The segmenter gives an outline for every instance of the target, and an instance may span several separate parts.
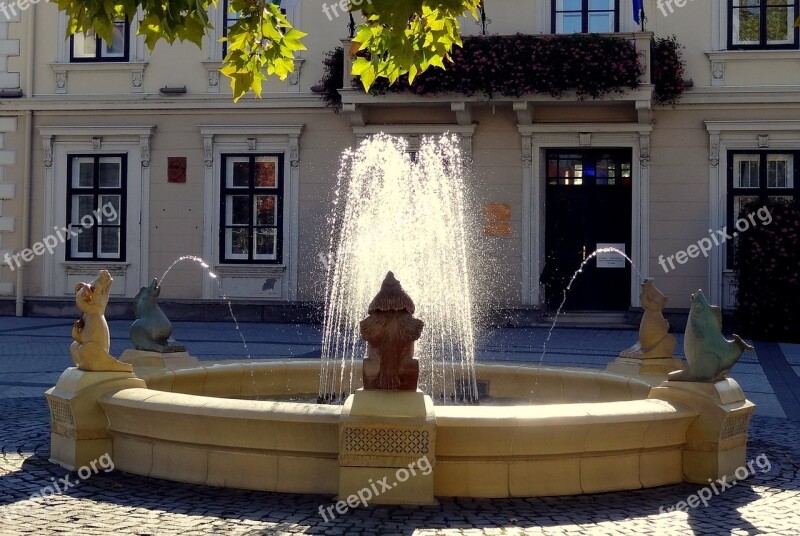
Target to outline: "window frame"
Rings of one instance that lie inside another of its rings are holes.
[[[131,36],[131,22],[127,19],[115,22],[123,22],[122,28],[124,29],[124,34],[123,38],[124,44],[124,51],[123,56],[103,56],[102,53],[104,40],[98,36],[96,38],[96,48],[94,57],[85,57],[75,56],[75,34],[70,35],[69,44],[69,63],[95,63],[99,62],[106,63],[111,63],[113,62],[122,63],[130,61]]]
[[[746,195],[757,197],[760,203],[766,203],[769,197],[788,195],[792,196],[796,199],[800,199],[800,148],[794,149],[757,149],[749,150],[743,149],[729,150],[727,156],[727,186],[726,215],[725,220],[727,228],[727,234],[732,236],[735,230],[734,199],[739,196]],[[792,174],[793,186],[783,188],[769,188],[768,183],[768,168],[767,164],[769,155],[792,155]],[[741,155],[759,155],[759,182],[758,187],[736,187],[734,183],[734,165],[735,157]],[[735,265],[735,242],[732,241],[727,249],[725,259],[725,269],[733,269]]]
[[[118,225],[105,225],[96,221],[88,230],[80,225],[81,233],[92,232],[94,245],[91,256],[76,256],[72,255],[71,239],[78,237],[68,236],[65,245],[65,261],[94,262],[126,262],[127,254],[126,248],[127,224],[127,189],[128,153],[67,153],[66,201],[66,227],[69,228],[73,225],[72,220],[72,200],[74,195],[87,195],[90,191],[94,198],[94,211],[99,210],[99,196],[103,194],[112,194],[120,196],[120,209],[117,215]],[[99,188],[99,166],[101,158],[120,158],[120,186],[116,188]],[[94,169],[94,183],[91,189],[85,188],[74,188],[73,183],[73,161],[80,158],[92,158]],[[119,229],[119,255],[114,257],[100,256],[98,250],[100,243],[100,230],[107,227]]]
[[[222,37],[227,38],[228,34],[229,24],[235,24],[239,17],[238,12],[229,12],[229,8],[230,0],[223,0],[222,5]],[[227,55],[228,50],[227,49],[228,43],[227,40],[222,41],[222,58],[224,59]],[[235,13],[235,18],[230,16]]]
[[[759,8],[760,10],[759,43],[755,44],[734,44],[733,40],[734,22],[734,11],[744,9],[739,7],[734,7],[734,0],[727,0],[727,46],[728,50],[795,50],[800,48],[800,28],[793,27],[793,23],[800,14],[800,0],[786,0],[789,8],[794,10],[789,17],[792,28],[794,43],[789,43],[769,44],[767,40],[767,11],[768,7],[782,7],[780,6],[769,6],[768,0],[760,0]]]
[[[589,10],[589,6],[590,0],[581,0],[581,33],[585,34],[590,33],[598,33],[596,32],[589,32],[589,13],[594,12],[611,12],[611,10]],[[551,0],[551,33],[554,35],[573,35],[571,34],[561,33],[557,32],[557,18],[559,13],[572,13],[576,11],[558,11],[558,0]],[[613,10],[614,16],[614,26],[613,33],[618,33],[620,30],[620,0],[613,0],[614,4]],[[609,32],[598,32],[604,34]]]
[[[283,264],[284,248],[284,217],[286,178],[284,167],[284,153],[276,152],[266,152],[252,153],[233,152],[220,154],[220,160],[219,235],[218,239],[219,245],[218,257],[220,264],[259,265],[279,265]],[[254,197],[262,192],[267,195],[276,195],[276,226],[257,226],[253,224],[254,213],[250,213],[250,221],[247,226],[248,232],[248,259],[234,258],[227,258],[226,230],[230,227],[226,221],[226,200],[228,195],[249,195],[249,201],[248,206],[252,208],[254,204]],[[254,258],[254,231],[257,227],[274,228],[276,239],[275,259],[262,259]],[[256,188],[254,182],[256,166],[256,159],[262,157],[277,158],[276,170],[277,188]],[[228,187],[227,164],[230,158],[247,158],[250,165],[250,170],[247,189]]]

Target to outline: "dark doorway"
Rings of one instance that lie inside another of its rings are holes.
[[[546,259],[541,281],[545,286],[546,301],[549,309],[555,310],[560,304],[569,281],[582,262],[602,244],[611,245],[625,251],[630,257],[632,230],[632,161],[630,149],[609,149],[589,150],[559,149],[547,151],[545,225],[545,243]],[[623,259],[613,254],[605,258],[593,259],[586,265],[568,293],[565,309],[576,310],[626,310],[630,304],[631,266]]]

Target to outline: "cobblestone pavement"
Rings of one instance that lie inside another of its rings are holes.
[[[696,492],[701,486],[684,484],[644,490],[571,497],[491,500],[442,499],[437,507],[378,507],[355,510],[326,523],[318,513],[319,505],[330,505],[333,497],[266,493],[186,485],[102,470],[61,494],[36,501],[27,500],[30,495],[70,473],[70,482],[79,481],[77,476],[49,463],[49,436],[47,408],[43,399],[15,398],[0,401],[0,530],[3,536],[32,535],[179,535],[212,534],[245,536],[290,534],[397,535],[481,534],[500,535],[539,534],[595,534],[606,535],[633,534],[775,534],[796,536],[800,522],[800,428],[783,419],[756,417],[752,425],[748,459],[765,454],[772,468],[767,473],[760,470],[768,464],[754,465],[756,474],[710,500],[709,505],[686,512],[660,513]]]
[[[771,467],[765,473],[755,464],[756,474],[711,499],[708,504],[685,512],[665,511],[700,490],[701,486],[685,484],[642,490],[570,497],[488,500],[442,498],[436,507],[373,507],[355,510],[327,522],[319,515],[319,505],[331,505],[334,497],[282,494],[213,488],[169,482],[102,470],[85,480],[49,462],[49,415],[42,393],[69,363],[63,349],[62,323],[37,319],[24,325],[45,335],[14,343],[2,335],[10,329],[18,337],[25,329],[8,328],[9,322],[0,322],[0,536],[35,535],[88,535],[151,536],[210,534],[249,536],[291,534],[370,535],[468,535],[577,534],[622,535],[630,534],[797,535],[800,530],[800,423],[785,417],[776,398],[773,411],[759,411],[751,424],[748,460],[765,454]],[[611,349],[628,345],[632,333],[577,330],[554,340],[554,361],[596,367]],[[539,349],[522,339],[522,332],[506,330],[491,334],[482,342],[484,357],[502,359],[516,352],[521,359],[538,361]],[[297,349],[292,355],[307,355],[314,328],[298,338],[298,330],[264,336],[264,327],[250,326],[248,337]],[[736,376],[750,397],[747,384],[769,400],[775,398],[756,358],[750,353]],[[219,358],[200,341],[223,346],[206,328],[186,326],[190,347],[207,358]],[[47,499],[31,500],[29,496],[57,482],[62,488],[65,476],[76,485]],[[797,356],[797,346],[783,347],[787,355]],[[600,348],[594,355],[583,348]],[[233,348],[234,337],[224,344]],[[47,333],[55,338],[47,343]]]

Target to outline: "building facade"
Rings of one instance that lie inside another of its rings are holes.
[[[545,285],[554,273],[572,272],[599,245],[623,248],[637,269],[608,258],[591,262],[568,307],[588,311],[625,311],[639,306],[639,276],[654,277],[674,308],[688,308],[689,294],[700,287],[725,308],[734,307],[736,286],[728,244],[715,239],[736,226],[740,204],[753,198],[800,196],[800,53],[794,20],[800,15],[800,2],[755,0],[645,1],[645,30],[633,20],[633,0],[487,0],[488,33],[504,35],[586,32],[616,35],[635,44],[645,71],[637,88],[598,99],[533,94],[516,97],[453,94],[424,97],[401,93],[372,96],[351,88],[342,89],[342,113],[334,113],[312,89],[323,76],[323,57],[347,36],[348,17],[324,3],[296,0],[282,3],[292,24],[309,34],[292,75],[284,82],[269,80],[262,99],[248,96],[233,104],[227,80],[218,73],[224,53],[225,1],[210,12],[215,25],[202,46],[161,44],[148,53],[134,21],[120,21],[112,44],[88,35],[64,39],[67,20],[53,4],[39,3],[0,17],[0,208],[0,295],[6,312],[24,313],[27,302],[70,302],[76,282],[90,280],[100,267],[113,272],[117,298],[130,298],[181,255],[201,256],[218,275],[219,285],[191,262],[175,266],[162,298],[213,301],[222,297],[268,303],[319,302],[323,300],[328,217],[341,152],[374,132],[404,135],[412,145],[422,136],[447,132],[459,134],[471,165],[477,208],[487,222],[478,240],[482,261],[474,266],[481,293],[503,308],[552,309],[562,296]],[[651,40],[673,34],[682,45],[689,86],[676,105],[657,105],[653,98]],[[713,247],[699,253],[691,247],[705,238],[715,238]],[[480,34],[483,29],[472,20],[464,21],[464,34]]]

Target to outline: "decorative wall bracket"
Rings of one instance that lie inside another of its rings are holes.
[[[518,101],[512,103],[513,110],[517,115],[517,121],[518,125],[532,125],[532,121],[533,109],[527,101]]]
[[[63,71],[55,71],[55,94],[67,94],[67,82],[68,74],[65,70]]]
[[[50,135],[42,135],[43,153],[44,151],[43,159],[45,167],[49,168],[52,167],[53,162],[53,158],[54,136]]]
[[[302,67],[306,59],[300,58],[294,58],[294,68],[292,72],[288,74],[287,80],[289,87],[289,91],[296,92],[300,92],[300,78]]]
[[[143,81],[144,69],[141,70],[137,70],[131,71],[131,93],[143,93]]]
[[[638,123],[641,125],[652,125],[652,105],[650,100],[637,100],[635,103],[635,108],[637,113]]]
[[[299,149],[299,136],[290,136],[289,141],[289,158],[291,167],[296,168],[298,167],[300,162]]]
[[[365,127],[367,122],[365,109],[360,105],[352,103],[344,103],[342,106],[342,111],[349,114],[351,123],[351,126],[358,127]]]
[[[532,166],[532,136],[529,134],[521,134],[521,160],[523,168],[529,170]]]
[[[725,86],[725,60],[711,60],[711,82],[712,86]]]
[[[471,107],[467,103],[463,101],[456,101],[451,103],[451,111],[456,112],[457,123],[461,126],[469,126],[473,124],[473,120]]]
[[[710,153],[709,162],[712,167],[716,167],[719,165],[720,157],[720,131],[710,131],[709,135],[710,137]]]
[[[207,135],[203,137],[204,162],[207,168],[213,166],[213,135]]]
[[[649,167],[650,157],[650,140],[651,136],[648,134],[639,134],[640,154],[640,164],[643,169]]]
[[[141,165],[146,168],[150,166],[151,160],[150,152],[151,136],[149,135],[140,135],[140,145]]]

